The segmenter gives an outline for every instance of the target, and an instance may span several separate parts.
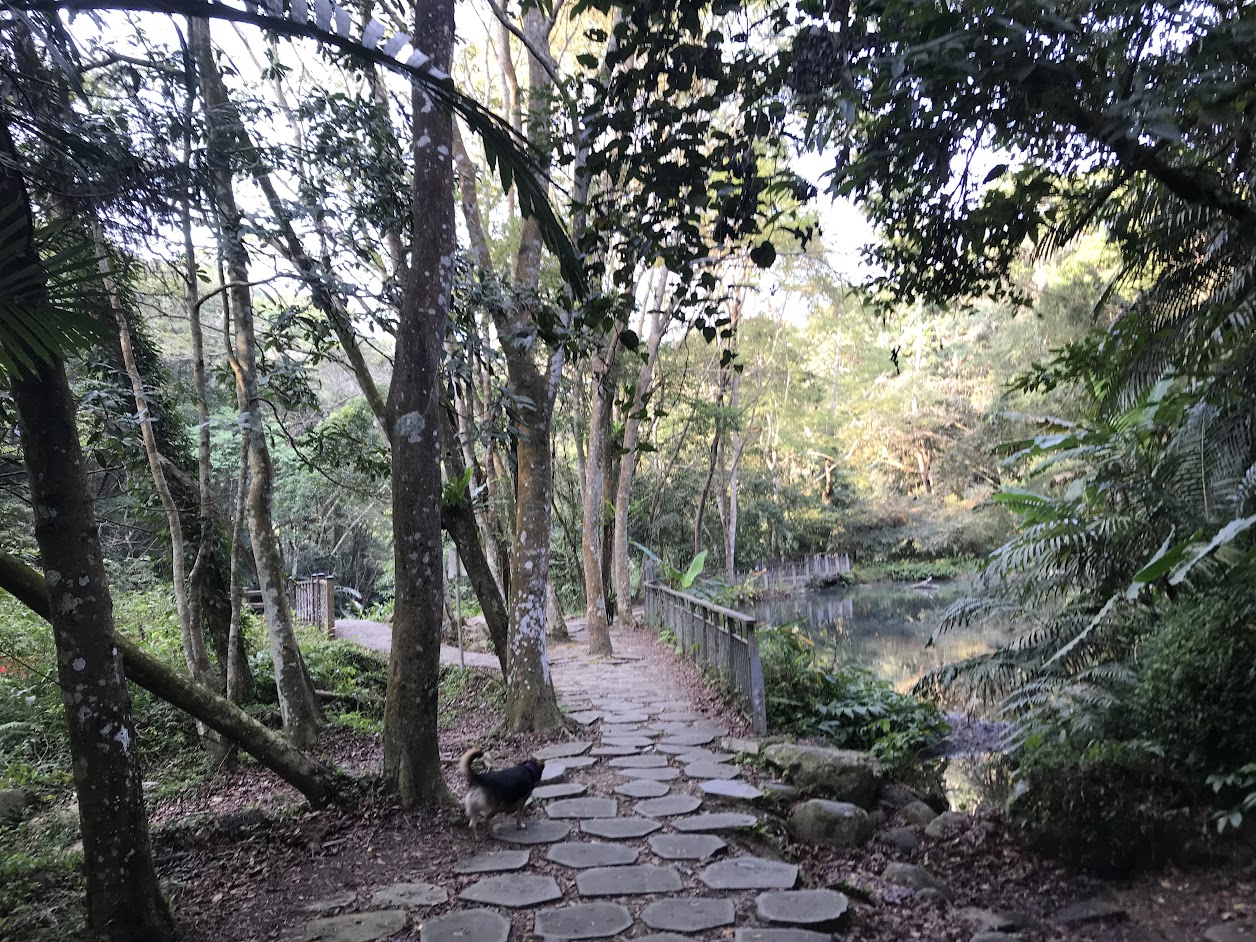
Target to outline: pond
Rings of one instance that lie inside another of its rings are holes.
[[[989,629],[967,628],[942,635],[933,647],[925,647],[945,607],[968,592],[966,580],[939,583],[927,591],[902,584],[886,583],[798,592],[795,596],[742,604],[738,607],[765,625],[800,625],[816,643],[820,656],[832,656],[837,663],[861,666],[890,681],[900,691],[906,692],[926,673],[945,664],[987,652],[1003,638]],[[971,810],[985,806],[1000,807],[1007,796],[1008,785],[1000,766],[985,760],[1007,728],[974,716],[949,715],[954,730],[941,750],[948,757],[943,782],[952,807]]]
[[[822,654],[831,654],[839,664],[860,665],[892,683],[899,691],[908,691],[924,674],[938,666],[991,650],[993,639],[988,630],[968,629],[943,634],[932,648],[925,646],[945,608],[968,591],[967,581],[958,580],[939,583],[928,591],[902,584],[886,583],[798,592],[794,596],[741,604],[739,608],[766,625],[800,625],[813,639]]]

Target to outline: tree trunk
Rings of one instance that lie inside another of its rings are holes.
[[[76,408],[61,359],[55,357],[11,376],[10,387],[17,411],[34,515],[34,535],[47,576],[46,587],[58,658],[57,671],[65,708],[84,849],[89,927],[116,942],[164,942],[175,938],[175,928],[159,886],[150,847],[136,735],[116,637],[111,598],[98,539],[95,514],[75,422]],[[17,154],[7,124],[0,120],[0,232],[5,242],[3,278],[32,285],[25,299],[32,307],[47,307],[46,283],[34,241],[34,224]]]
[[[502,668],[503,678],[508,677],[509,612],[481,540],[475,515],[469,506],[451,506],[442,501],[441,512],[441,526],[450,534],[481,607],[493,646]],[[462,462],[462,452],[456,441],[457,435],[448,411],[451,407],[446,402],[442,407],[443,448],[446,476],[450,480],[460,480],[466,475],[466,469]]]
[[[412,85],[413,188],[411,261],[397,329],[395,362],[388,401],[392,462],[392,486],[396,597],[384,731],[384,771],[406,805],[421,800],[452,801],[442,775],[438,744],[437,707],[443,592],[443,551],[441,538],[442,454],[441,362],[453,282],[455,238],[452,116],[417,85]],[[415,8],[415,46],[432,56],[432,67],[450,71],[454,34],[454,0],[432,0]]]
[[[522,395],[517,417],[518,457],[515,538],[510,561],[510,671],[507,680],[506,726],[509,730],[523,732],[552,728],[563,724],[553,689],[546,640],[546,595],[549,582],[552,485],[552,461],[550,447],[552,408],[549,389],[532,360],[532,342],[507,350],[513,390]]]
[[[547,586],[546,600],[548,632],[551,639],[560,642],[569,642],[571,638],[561,606],[551,580]]]
[[[114,637],[122,657],[126,679],[183,711],[237,745],[298,790],[316,807],[338,798],[351,784],[340,773],[311,759],[235,705],[184,676],[122,635],[116,633]],[[44,576],[14,557],[0,551],[0,586],[42,618],[49,621],[51,608],[50,594]]]
[[[254,678],[248,661],[244,635],[244,591],[242,578],[244,565],[245,505],[248,478],[249,430],[242,427],[237,485],[235,496],[230,556],[230,586],[231,606],[226,677],[227,698],[231,703],[242,704],[252,697],[255,685]]]
[[[206,113],[207,139],[206,156],[215,202],[215,207],[235,324],[235,376],[242,427],[248,427],[250,481],[246,501],[246,514],[267,627],[281,712],[288,737],[300,748],[316,743],[320,707],[299,651],[293,627],[281,554],[273,525],[273,468],[264,432],[256,362],[256,342],[248,272],[248,256],[243,240],[241,215],[235,197],[231,159],[241,141],[240,129],[231,122],[232,113],[221,74],[213,57],[209,26],[205,20],[189,19],[189,42],[198,67],[198,76]]]
[[[174,597],[180,624],[185,659],[191,676],[200,683],[216,688],[218,682],[210,663],[202,625],[199,619],[200,605],[193,606],[187,562],[187,552],[181,515],[172,495],[159,453],[144,385],[132,346],[130,327],[118,300],[116,288],[98,224],[93,221],[91,225],[98,266],[117,327],[124,369],[130,383],[140,427],[141,438],[156,492],[165,514],[170,533]],[[193,621],[194,607],[197,620]]]
[[[632,611],[632,592],[629,562],[628,515],[637,461],[636,449],[639,442],[641,423],[641,413],[645,408],[661,343],[665,330],[666,313],[662,305],[662,295],[666,282],[665,277],[660,280],[660,286],[651,315],[650,335],[647,344],[646,357],[639,367],[634,396],[624,420],[622,452],[614,502],[614,517],[612,563],[612,583],[617,602],[617,622],[627,627],[636,623]]]
[[[612,642],[609,634],[602,566],[602,513],[604,502],[604,486],[610,429],[612,393],[608,387],[613,351],[609,350],[594,357],[591,381],[591,407],[582,504],[582,537],[581,541],[588,630],[588,651],[590,655],[609,656],[612,652]]]

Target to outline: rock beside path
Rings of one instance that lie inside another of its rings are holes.
[[[936,892],[944,898],[950,898],[952,894],[950,885],[922,866],[914,864],[898,862],[890,862],[886,866],[882,874],[887,881],[919,892],[929,890]]]
[[[965,827],[969,821],[969,816],[961,812],[951,811],[945,811],[932,819],[925,829],[925,835],[930,838],[937,839],[947,837]]]
[[[855,804],[821,799],[811,799],[795,806],[789,817],[790,830],[799,841],[840,848],[856,847],[866,843],[873,833],[874,825],[867,812]]]
[[[880,764],[867,753],[790,743],[777,743],[766,748],[762,754],[770,764],[782,769],[792,783],[805,789],[810,789],[831,799],[870,807],[876,799],[883,775]]]
[[[29,801],[25,789],[15,788],[0,789],[0,822],[10,818],[16,818],[24,809]]]
[[[1053,921],[1059,926],[1075,926],[1110,919],[1125,919],[1128,915],[1125,909],[1115,901],[1104,897],[1097,897],[1072,904],[1057,912]]]
[[[897,813],[901,820],[910,825],[922,827],[928,826],[938,815],[934,809],[924,802],[919,800],[913,800],[900,808]]]
[[[877,836],[879,841],[904,853],[911,853],[918,849],[920,842],[919,838],[914,829],[907,827],[896,827],[883,830]]]

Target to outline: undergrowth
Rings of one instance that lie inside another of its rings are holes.
[[[463,668],[444,664],[441,668],[438,707],[438,721],[441,729],[450,728],[462,715],[481,710],[496,713],[503,712],[505,703],[505,686],[500,677],[491,671],[474,668]]]
[[[769,727],[775,731],[822,738],[837,747],[867,750],[889,766],[898,768],[912,761],[940,742],[950,729],[939,709],[933,704],[895,690],[891,684],[862,669],[823,661],[810,638],[796,627],[759,629],[759,648],[764,672]]]

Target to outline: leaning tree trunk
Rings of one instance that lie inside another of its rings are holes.
[[[199,81],[205,107],[208,135],[206,154],[212,188],[235,325],[234,369],[242,426],[248,426],[250,483],[246,503],[246,515],[263,602],[281,712],[286,732],[293,743],[303,748],[315,744],[320,710],[315,692],[302,661],[291,617],[281,553],[273,524],[273,469],[262,422],[262,403],[257,376],[256,343],[247,254],[243,239],[241,214],[236,201],[231,161],[240,141],[239,129],[230,120],[233,113],[213,54],[208,21],[189,19],[189,43],[197,63]]]
[[[594,356],[592,375],[591,410],[582,499],[582,560],[584,575],[589,654],[607,656],[613,652],[609,631],[602,566],[604,485],[610,433],[611,408],[610,373],[613,350]]]
[[[348,792],[350,783],[338,772],[311,759],[233,704],[181,674],[121,634],[114,635],[123,663],[126,679],[192,716],[195,720],[216,731],[226,740],[234,743],[299,791],[315,806],[320,806]],[[45,620],[50,620],[51,602],[47,581],[44,576],[13,556],[0,552],[0,587]]]
[[[411,260],[397,329],[395,362],[388,399],[391,448],[396,597],[384,731],[384,769],[405,805],[420,800],[451,800],[442,774],[438,744],[437,708],[443,592],[443,552],[441,536],[442,454],[441,362],[451,295],[456,244],[453,195],[452,116],[416,84],[412,86],[412,133],[414,162]],[[433,68],[450,70],[454,35],[454,0],[431,0],[415,7],[415,46],[432,56]]]
[[[441,525],[452,539],[480,605],[494,650],[499,660],[504,678],[508,676],[509,615],[504,598],[484,546],[475,513],[469,504],[452,505],[442,501]],[[468,472],[458,440],[459,435],[449,413],[452,408],[448,394],[442,402],[443,457],[447,480],[463,480]]]
[[[158,448],[152,415],[132,344],[130,326],[120,304],[99,226],[93,221],[92,227],[98,265],[116,323],[125,374],[130,382],[141,433],[141,439],[155,489],[165,514],[170,533],[174,597],[180,624],[184,655],[189,671],[198,682],[215,688],[217,684],[205,640],[199,605],[194,605],[187,563],[187,552],[182,518],[171,491]]]
[[[17,411],[34,515],[34,535],[47,576],[49,605],[57,651],[57,673],[65,708],[84,849],[88,920],[91,929],[117,942],[164,942],[175,937],[174,925],[159,886],[150,847],[136,735],[116,637],[111,598],[98,539],[95,513],[75,421],[76,407],[62,361],[54,355],[10,376],[10,388]],[[28,295],[20,301],[54,319],[34,238],[34,223],[8,125],[0,120],[0,236],[6,241],[1,277],[10,284],[26,283]]]

